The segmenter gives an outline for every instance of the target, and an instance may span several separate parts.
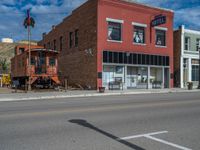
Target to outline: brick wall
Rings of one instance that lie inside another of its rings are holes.
[[[179,87],[180,85],[180,65],[181,49],[181,29],[180,29],[176,31],[174,31],[174,41],[173,39],[174,47],[174,85],[175,87]]]
[[[61,23],[54,27],[49,33],[44,36],[42,41],[39,42],[39,45],[45,45],[47,46],[50,41],[51,49],[55,48],[54,47],[54,40],[56,40],[56,50],[60,51],[58,62],[60,78],[62,82],[66,76],[68,79],[68,84],[79,84],[82,86],[90,86],[93,88],[97,88],[97,29],[97,0],[90,0],[72,12],[72,14],[64,19]],[[73,45],[71,49],[69,46],[69,33],[73,31]],[[75,40],[74,36],[77,29],[78,29],[78,47],[75,47]],[[60,39],[61,35],[63,40],[62,43],[62,52],[60,46]],[[91,52],[93,53],[86,53]]]

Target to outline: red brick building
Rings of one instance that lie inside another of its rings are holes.
[[[118,88],[118,82],[120,84],[119,88],[125,88],[129,89],[136,88],[166,88],[173,87],[173,19],[174,13],[170,10],[148,6],[134,2],[128,2],[124,0],[88,0],[88,1],[75,10],[59,24],[57,26],[53,26],[51,31],[47,34],[43,34],[43,39],[39,43],[40,45],[60,51],[58,63],[59,67],[60,77],[61,79],[68,78],[69,84],[79,84],[83,86],[90,86],[93,88],[97,88],[103,86],[107,88],[112,87]]]

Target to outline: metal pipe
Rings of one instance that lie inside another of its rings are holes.
[[[28,26],[28,42],[29,56],[29,68],[28,66],[29,70],[29,78],[28,81],[29,79],[28,84],[28,91],[31,91],[31,45],[30,41],[31,31],[30,26]]]

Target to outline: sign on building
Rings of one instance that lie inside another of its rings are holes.
[[[157,15],[159,16],[156,16],[154,20],[152,20],[151,25],[152,27],[157,26],[163,24],[167,23],[166,22],[166,16],[161,15]]]

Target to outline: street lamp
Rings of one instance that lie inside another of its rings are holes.
[[[198,87],[196,88],[200,89],[200,47],[198,47],[199,57],[199,78]]]

